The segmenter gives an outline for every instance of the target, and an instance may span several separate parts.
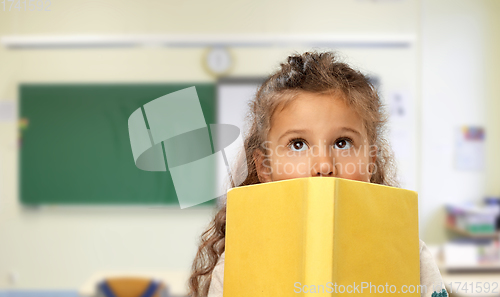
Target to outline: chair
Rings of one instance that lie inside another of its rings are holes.
[[[169,296],[167,288],[164,283],[150,278],[138,277],[113,277],[111,278],[107,278],[97,284],[96,296],[99,297],[167,297]]]

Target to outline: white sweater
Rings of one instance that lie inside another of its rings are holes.
[[[431,297],[436,285],[440,285],[440,290],[444,289],[444,286],[440,272],[431,253],[423,241],[421,239],[419,244],[420,248],[420,284],[426,286],[428,292],[422,292],[420,297]],[[211,283],[207,297],[223,297],[223,286],[224,264],[225,253],[222,253],[212,273]]]

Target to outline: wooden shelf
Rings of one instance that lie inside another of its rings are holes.
[[[488,233],[472,233],[466,230],[461,229],[449,224],[446,224],[446,228],[450,231],[457,234],[458,235],[464,236],[469,238],[486,239],[495,239],[500,238],[500,232]]]
[[[477,265],[463,266],[444,266],[447,272],[450,273],[471,272],[500,272],[500,262],[494,262],[490,263],[478,263]]]
[[[490,262],[484,262],[468,265],[454,265],[448,266],[444,263],[444,259],[439,259],[437,262],[440,270],[450,275],[460,275],[466,273],[471,273],[471,275],[477,274],[486,275],[496,275],[495,273],[500,272],[500,261]],[[486,233],[472,233],[468,231],[447,223],[446,225],[446,229],[451,232],[455,234],[464,238],[481,239],[500,239],[500,232]]]

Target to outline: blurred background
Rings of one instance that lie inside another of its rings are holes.
[[[244,129],[243,117],[246,105],[262,78],[274,71],[289,54],[311,50],[335,50],[340,58],[369,76],[377,87],[391,116],[388,135],[396,155],[402,187],[419,192],[419,237],[427,243],[439,264],[445,283],[483,282],[500,283],[500,256],[498,224],[500,144],[500,0],[435,0],[225,1],[176,1],[6,0],[0,3],[0,296],[93,296],[96,282],[107,276],[123,273],[163,278],[173,296],[186,295],[186,283],[202,232],[206,229],[215,211],[215,202],[181,210],[166,184],[167,175],[143,172],[141,186],[153,189],[139,198],[126,179],[137,180],[126,127],[128,115],[144,104],[165,94],[193,85],[197,87],[207,123],[232,123]],[[481,296],[485,293],[472,294],[462,291],[463,296]]]

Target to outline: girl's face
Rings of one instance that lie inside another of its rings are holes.
[[[256,151],[254,155],[260,182],[266,182],[313,176],[329,176],[368,182],[375,168],[376,152],[376,147],[369,145],[366,132],[360,116],[340,99],[334,95],[325,95],[303,92],[284,109],[276,111],[271,120],[271,128],[267,140],[261,149]],[[264,155],[267,147],[268,155]]]

